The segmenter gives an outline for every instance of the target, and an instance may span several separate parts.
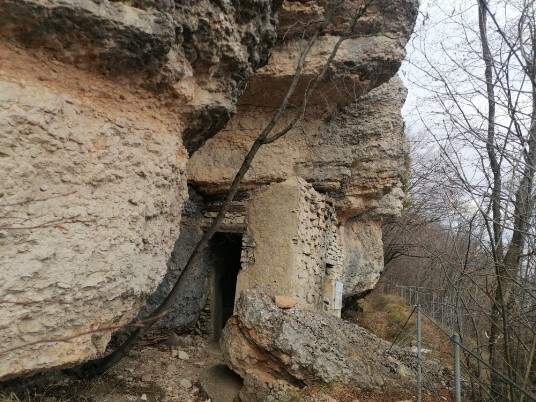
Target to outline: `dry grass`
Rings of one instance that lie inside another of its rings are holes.
[[[381,338],[393,342],[398,335],[397,345],[402,346],[409,346],[414,338],[412,335],[416,329],[416,317],[413,315],[404,329],[404,324],[411,313],[412,307],[405,304],[403,300],[396,296],[382,293],[372,292],[369,296],[360,302],[359,305],[363,311],[361,325]]]
[[[413,306],[409,306],[404,300],[398,296],[374,291],[364,299],[360,300],[356,308],[346,313],[345,318],[363,327],[381,338],[393,343],[398,335],[396,345],[402,347],[412,346],[416,344],[416,317],[414,313],[404,329],[404,324],[411,313]],[[449,338],[434,325],[423,318],[422,336],[424,348],[431,350],[430,356],[439,360],[443,366],[452,367],[452,344]]]

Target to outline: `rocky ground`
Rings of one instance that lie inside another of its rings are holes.
[[[113,402],[142,401],[175,402],[203,402],[211,399],[202,388],[200,382],[210,371],[211,367],[221,364],[221,353],[217,344],[207,342],[201,337],[192,335],[178,336],[173,334],[169,337],[154,333],[136,348],[122,361],[102,377],[85,381],[74,380],[59,374],[36,376],[24,382],[11,382],[6,384],[0,392],[0,401],[45,401],[49,402],[70,401]]]
[[[39,375],[26,380],[6,383],[0,389],[0,402],[68,402],[128,402],[132,401],[175,402],[232,402],[240,387],[240,381],[224,366],[219,344],[208,342],[198,335],[164,335],[160,333],[152,333],[121,362],[102,377],[84,381],[76,380],[57,374]],[[386,393],[368,393],[346,387],[313,386],[304,388],[295,395],[295,401],[314,402],[350,402],[411,401],[416,399],[412,394],[402,390],[391,390]],[[444,401],[451,400],[447,393],[442,392],[442,396],[425,393],[423,401]]]

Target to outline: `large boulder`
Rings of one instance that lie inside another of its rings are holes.
[[[244,386],[240,394],[241,399],[247,402],[284,400],[302,388],[326,385],[323,389],[329,394],[330,387],[345,386],[354,391],[385,392],[396,390],[398,395],[403,395],[406,390],[414,391],[416,380],[416,356],[411,351],[394,347],[360,327],[329,315],[295,307],[288,309],[279,308],[268,293],[258,287],[243,291],[236,305],[235,316],[226,324],[221,341],[222,351],[227,364],[244,379]],[[444,377],[441,367],[436,362],[426,362],[425,369],[433,379]]]

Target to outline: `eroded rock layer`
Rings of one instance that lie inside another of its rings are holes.
[[[113,331],[136,316],[147,295],[153,294],[150,307],[159,303],[178,275],[201,232],[209,224],[241,160],[284,96],[303,46],[331,10],[331,1],[227,0],[214,1],[94,0],[1,0],[0,5],[0,348],[0,379],[51,368],[72,365],[102,354]],[[277,142],[263,147],[241,186],[241,197],[225,220],[221,232],[232,233],[244,261],[255,259],[256,240],[248,236],[248,201],[270,184],[296,177],[320,202],[302,203],[314,220],[316,204],[325,204],[330,213],[329,233],[336,233],[337,243],[318,241],[312,243],[329,249],[300,254],[319,256],[317,269],[329,271],[330,260],[336,261],[347,296],[373,287],[382,268],[380,220],[400,212],[406,151],[400,108],[406,93],[396,75],[416,16],[417,0],[340,1],[332,19],[311,50],[289,107],[276,129],[290,121],[312,80],[318,75],[338,38],[345,37],[326,75],[295,128]],[[208,299],[217,304],[208,264],[216,259],[210,249],[196,267],[182,295],[165,321],[165,325],[186,328],[197,320]],[[196,197],[188,200],[187,181]],[[301,232],[315,233],[314,226]]]
[[[407,93],[396,73],[405,54],[404,46],[412,30],[416,14],[416,1],[377,1],[366,7],[349,35],[346,30],[363,3],[358,1],[347,1],[335,14],[333,21],[315,44],[307,58],[303,74],[292,99],[292,105],[274,131],[286,126],[294,115],[307,87],[320,72],[337,40],[343,35],[349,36],[342,43],[317,93],[310,98],[305,112],[294,129],[277,141],[261,148],[242,184],[242,190],[247,191],[295,176],[301,177],[334,201],[345,247],[342,251],[345,267],[344,292],[347,297],[373,288],[383,268],[381,224],[383,218],[399,214],[402,208],[404,176],[407,168],[407,149],[400,109]],[[254,140],[270,121],[294,74],[298,58],[304,46],[303,31],[309,32],[308,22],[325,17],[329,7],[323,2],[289,2],[284,3],[280,13],[279,40],[267,65],[255,74],[239,102],[237,113],[223,131],[212,138],[191,157],[188,166],[189,182],[200,192],[211,195],[224,194]]]
[[[276,3],[269,0],[201,1],[179,2],[170,1],[0,0],[0,309],[0,380],[30,372],[78,363],[103,353],[111,333],[135,317],[145,297],[154,291],[166,271],[166,265],[180,230],[182,205],[187,197],[185,168],[188,155],[224,125],[235,109],[235,104],[254,70],[265,63],[274,40]]]
[[[113,85],[108,85],[83,75],[83,84],[77,81],[81,75],[59,65],[62,82],[51,79],[40,80],[40,73],[22,65],[15,69],[3,64],[0,73],[0,119],[1,219],[0,292],[1,296],[0,341],[2,348],[21,347],[1,358],[0,377],[83,360],[103,351],[112,330],[90,332],[101,327],[124,324],[136,315],[143,295],[152,291],[161,280],[172,245],[178,234],[181,208],[185,198],[185,169],[187,154],[176,132],[182,128],[178,122],[167,114],[143,110],[152,107],[152,103],[132,96]],[[110,102],[102,102],[102,93],[116,91],[130,101],[127,105],[111,107]],[[74,336],[73,341],[23,346],[29,343]],[[1,51],[4,57],[17,57],[17,52]]]
[[[176,110],[187,124],[183,133],[185,145],[189,151],[194,151],[208,138],[223,127],[233,112],[237,100],[255,69],[265,64],[271,47],[275,39],[275,13],[278,1],[267,0],[177,1],[126,0],[122,1],[94,0],[3,0],[0,4],[0,36],[18,41],[27,46],[40,49],[52,57],[83,69],[96,71],[124,82],[147,88],[163,97],[172,98],[166,103],[178,106]]]

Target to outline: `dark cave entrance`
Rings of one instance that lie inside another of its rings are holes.
[[[212,331],[214,340],[218,340],[227,321],[233,314],[237,276],[241,266],[242,234],[236,233],[231,233],[217,232],[211,240],[210,247],[213,264],[212,281]]]

